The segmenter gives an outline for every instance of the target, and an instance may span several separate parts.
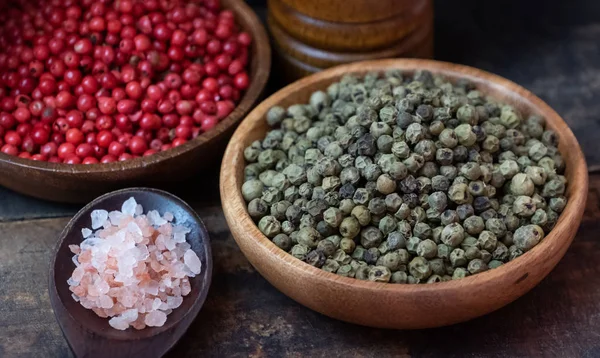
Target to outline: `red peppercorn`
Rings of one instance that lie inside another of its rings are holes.
[[[66,66],[71,69],[76,69],[80,66],[81,56],[77,53],[73,51],[67,51],[63,56],[63,61]]]
[[[8,155],[17,156],[19,153],[19,151],[16,146],[9,144],[4,144],[0,150],[3,153]]]
[[[113,128],[114,124],[114,122],[113,117],[107,115],[103,115],[98,118],[95,125],[96,129],[101,130],[109,130]]]
[[[62,91],[57,94],[56,99],[56,105],[58,108],[65,109],[69,108],[74,105],[75,101],[73,95],[66,91]]]
[[[67,130],[65,137],[66,142],[69,143],[76,145],[82,143],[84,140],[84,136],[83,132],[79,129],[75,128],[72,128]]]
[[[57,151],[57,155],[60,159],[64,159],[63,160],[72,155],[74,155],[75,151],[75,145],[71,143],[67,142],[59,145]]]
[[[117,104],[114,98],[108,97],[99,97],[98,100],[98,109],[99,109],[101,113],[108,115],[113,114],[117,111]]]
[[[73,154],[71,155],[70,155],[64,159],[64,163],[67,164],[81,164],[81,159],[77,156]]]
[[[246,72],[242,72],[235,75],[234,80],[234,86],[240,90],[244,90],[248,88],[250,80]]]
[[[136,101],[128,99],[122,99],[124,100],[120,100],[117,104],[117,111],[122,114],[133,114],[136,110],[137,112],[137,105],[138,105]]]
[[[90,39],[86,38],[83,38],[75,43],[73,48],[76,53],[86,55],[91,54],[93,51],[93,45]]]
[[[129,142],[129,147],[130,151],[134,154],[140,155],[144,153],[148,148],[146,142],[143,138],[138,136],[133,136]]]

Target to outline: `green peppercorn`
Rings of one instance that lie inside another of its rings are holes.
[[[488,268],[490,269],[494,269],[499,267],[503,265],[503,262],[499,260],[493,260],[488,264]]]
[[[286,220],[281,223],[281,229],[282,233],[287,234],[285,235],[290,235],[296,230],[296,226],[292,223],[291,222]]]
[[[527,174],[521,173],[517,173],[519,174],[514,175],[511,181],[510,186],[510,190],[513,195],[522,195],[529,196],[533,195],[535,187],[533,182]]]
[[[415,278],[420,280],[424,280],[431,276],[432,272],[431,268],[428,261],[422,257],[416,257],[409,263],[408,267],[410,274]]]
[[[292,246],[292,242],[288,235],[284,234],[278,234],[272,239],[273,243],[281,249],[285,251],[289,251],[290,250]]]
[[[317,245],[316,250],[323,252],[325,256],[325,257],[329,257],[333,255],[337,249],[336,245],[328,238],[327,239],[319,241]]]
[[[547,178],[547,174],[544,168],[535,166],[529,166],[525,168],[525,174],[532,180],[535,185],[544,185],[545,183]]]
[[[389,268],[388,268],[384,266],[375,266],[369,269],[368,278],[369,281],[378,282],[382,282],[386,283],[390,281],[392,274]]]
[[[255,198],[250,201],[248,205],[248,212],[251,217],[256,220],[258,220],[264,216],[267,215],[269,208],[267,204],[263,200],[259,198]]]
[[[336,273],[338,270],[340,266],[340,264],[336,261],[332,259],[327,259],[322,267],[323,270],[327,272],[334,273]]]
[[[517,248],[523,251],[527,251],[529,250],[539,243],[544,236],[544,232],[540,226],[536,225],[528,225],[518,228],[515,232],[513,238],[515,244]]]
[[[550,198],[552,197],[556,197],[564,195],[565,189],[565,183],[558,179],[552,179],[545,184],[543,188],[542,195],[542,196]]]
[[[363,259],[367,264],[374,265],[377,263],[381,254],[378,248],[374,247],[364,251],[364,254]]]
[[[346,238],[350,238],[351,239],[355,237],[360,233],[360,229],[361,227],[359,223],[356,218],[352,217],[347,217],[342,220],[342,221],[339,227],[340,234],[344,237]]]
[[[417,255],[418,255],[427,259],[431,259],[435,257],[437,253],[437,247],[436,243],[432,240],[431,239],[427,239],[422,241],[418,244],[416,251]]]
[[[464,278],[468,276],[469,274],[469,273],[466,268],[459,267],[455,269],[452,275],[452,280],[456,280]]]
[[[488,268],[487,264],[483,261],[480,259],[474,259],[469,262],[467,270],[472,274],[474,274],[479,273],[487,270]]]
[[[460,144],[468,147],[473,145],[476,141],[476,136],[471,125],[467,124],[461,124],[454,129],[454,132]]]
[[[485,224],[486,229],[494,234],[498,237],[500,237],[504,236],[507,230],[506,226],[503,220],[498,218],[492,218],[488,220],[487,220]]]
[[[468,186],[465,184],[453,184],[449,189],[448,194],[448,198],[453,202],[457,204],[464,204],[469,203],[472,199],[472,197],[468,191]]]
[[[320,268],[325,264],[326,260],[326,258],[323,252],[317,250],[313,250],[308,253],[305,258],[305,261],[309,264],[315,267]]]
[[[292,205],[290,202],[283,200],[284,201],[280,201],[273,204],[270,209],[271,215],[280,221],[284,221],[286,218],[286,212],[288,208]]]
[[[383,215],[386,211],[386,207],[384,198],[376,197],[369,201],[368,208],[372,215]]]
[[[536,210],[536,206],[531,197],[522,195],[515,198],[513,205],[513,213],[521,217],[529,217],[533,215]]]
[[[399,271],[397,271],[393,273],[390,280],[391,283],[406,284],[408,281],[408,276],[405,272]]]
[[[467,218],[463,221],[463,226],[466,232],[471,235],[476,235],[483,231],[485,228],[485,224],[482,218],[478,216],[471,216]]]
[[[492,258],[496,260],[505,261],[508,259],[508,255],[509,255],[508,251],[508,247],[502,242],[498,242],[496,247],[492,253]]]
[[[300,244],[298,244],[293,246],[290,252],[292,256],[297,257],[295,258],[302,260],[303,262],[310,251],[310,250],[307,246]]]
[[[567,203],[567,199],[563,196],[559,196],[559,197],[550,198],[549,203],[549,205],[550,209],[554,211],[559,213],[563,211]]]
[[[383,235],[381,231],[377,228],[373,226],[369,226],[362,229],[360,233],[360,241],[362,246],[368,249],[374,247],[379,246],[383,239]]]
[[[478,248],[474,246],[470,246],[465,249],[465,258],[466,256],[467,260],[480,259],[481,257],[481,250]]]
[[[260,198],[263,192],[264,188],[264,184],[259,180],[255,179],[252,179],[245,182],[242,186],[242,194],[245,200],[249,202],[250,201],[257,198]]]
[[[453,267],[465,266],[467,263],[467,259],[465,255],[465,251],[459,248],[455,248],[450,254],[449,260]]]
[[[386,215],[379,221],[378,226],[383,235],[386,236],[397,228],[397,223],[396,219],[392,216],[390,215]]]
[[[393,193],[396,189],[396,184],[395,180],[391,178],[388,174],[383,174],[378,177],[377,182],[377,190],[381,193],[385,195]]]
[[[259,230],[266,236],[270,238],[274,238],[278,234],[280,233],[281,229],[281,225],[279,221],[275,217],[271,216],[265,216],[261,218],[258,224]]]
[[[332,207],[329,208],[323,212],[323,219],[326,223],[332,227],[339,227],[343,219],[343,215],[341,211],[339,209]]]

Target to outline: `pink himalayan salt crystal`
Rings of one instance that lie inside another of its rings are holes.
[[[76,267],[68,282],[73,299],[84,307],[93,310],[99,317],[109,318],[109,325],[115,329],[124,330],[129,328],[142,329],[148,326],[162,326],[171,312],[182,304],[183,297],[192,292],[188,277],[193,277],[201,272],[201,262],[184,238],[191,229],[178,225],[173,225],[174,215],[167,212],[161,217],[158,211],[153,210],[144,216],[142,207],[132,197],[123,203],[120,211],[93,210],[92,215],[92,230],[86,228],[82,229],[83,242],[79,245],[70,245],[69,250],[74,254],[73,261]]]

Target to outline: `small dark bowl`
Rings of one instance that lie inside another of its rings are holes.
[[[85,203],[104,193],[121,188],[136,186],[147,186],[164,188],[178,184],[181,180],[190,178],[219,161],[228,140],[239,123],[260,98],[267,83],[271,66],[271,51],[266,31],[257,16],[243,0],[221,0],[222,7],[232,11],[241,29],[251,34],[253,41],[250,52],[249,72],[251,84],[232,113],[214,128],[181,146],[151,156],[120,162],[106,164],[74,165],[33,161],[0,153],[0,185],[21,193],[46,200],[74,203]]]
[[[53,309],[63,332],[75,353],[79,356],[91,353],[100,346],[104,355],[115,358],[115,354],[138,352],[149,348],[154,355],[161,355],[170,349],[187,329],[200,310],[206,298],[210,286],[212,274],[212,257],[209,236],[203,223],[194,210],[186,203],[171,194],[156,189],[140,188],[130,188],[108,193],[92,201],[77,213],[62,232],[51,262],[49,281],[49,292]],[[68,245],[78,244],[82,241],[81,228],[91,228],[90,213],[96,209],[103,209],[108,211],[119,210],[124,201],[133,196],[136,201],[144,207],[144,211],[157,210],[162,214],[168,211],[174,215],[174,222],[189,227],[192,231],[185,237],[200,259],[202,266],[202,272],[190,280],[191,288],[190,294],[184,298],[183,303],[168,316],[165,325],[161,327],[149,327],[142,330],[129,329],[122,331],[112,328],[108,323],[109,319],[99,317],[91,310],[86,309],[73,299],[67,281],[75,268]],[[114,349],[114,354],[108,354]]]

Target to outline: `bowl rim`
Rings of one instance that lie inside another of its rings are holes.
[[[572,240],[567,234],[572,223],[580,223],[585,207],[588,188],[588,173],[585,158],[576,137],[561,116],[542,100],[523,87],[503,77],[469,66],[434,60],[416,59],[383,59],[365,61],[337,66],[301,79],[283,88],[265,100],[247,115],[233,135],[223,158],[220,179],[221,199],[225,215],[229,225],[236,224],[245,230],[244,238],[240,239],[234,234],[235,242],[252,240],[265,251],[269,251],[277,265],[286,266],[290,271],[286,275],[291,275],[294,271],[309,274],[322,283],[327,282],[354,290],[374,291],[409,294],[454,292],[486,282],[495,281],[510,271],[515,272],[521,267],[539,263],[539,259],[560,251],[563,246],[568,247]],[[340,276],[312,266],[280,249],[260,231],[247,212],[245,201],[241,194],[241,182],[237,182],[236,165],[244,165],[243,148],[244,137],[254,122],[261,120],[268,109],[294,92],[318,82],[335,79],[350,73],[363,74],[369,71],[384,71],[390,69],[398,69],[407,71],[426,70],[448,77],[465,78],[477,85],[485,83],[488,87],[504,91],[507,95],[501,100],[513,104],[526,104],[540,113],[543,112],[551,127],[560,134],[560,143],[576,149],[569,153],[567,171],[578,181],[567,186],[568,203],[554,228],[539,244],[519,257],[497,268],[456,280],[427,284],[407,284],[379,283]],[[528,277],[528,273],[520,277],[515,277],[516,284]],[[225,188],[236,188],[236,190],[225,190]]]
[[[13,156],[0,152],[0,161],[14,166],[38,170],[44,172],[54,172],[74,174],[83,173],[87,174],[108,173],[140,169],[151,165],[155,165],[193,150],[207,143],[216,138],[222,133],[239,123],[261,96],[269,78],[271,66],[271,48],[265,28],[254,11],[242,0],[222,0],[222,8],[233,12],[237,22],[243,30],[252,35],[252,56],[248,67],[251,78],[250,86],[244,93],[240,101],[229,115],[218,123],[213,129],[203,133],[181,145],[146,157],[133,158],[123,162],[101,163],[96,163],[92,165],[76,164],[54,163],[43,161],[37,161]],[[242,27],[240,19],[248,23],[248,27]]]

